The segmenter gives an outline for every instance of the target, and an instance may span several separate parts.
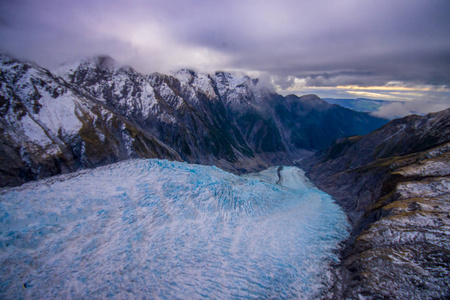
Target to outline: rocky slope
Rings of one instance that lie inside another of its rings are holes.
[[[203,164],[216,165],[226,170],[238,173],[258,170],[274,164],[290,164],[310,151],[327,147],[337,138],[357,134],[364,134],[384,124],[386,120],[373,117],[324,102],[315,95],[282,97],[260,84],[257,79],[240,78],[226,72],[218,72],[213,75],[198,74],[190,70],[181,70],[173,76],[160,74],[142,75],[131,68],[121,66],[109,57],[98,57],[82,59],[50,71],[30,63],[22,62],[5,55],[0,55],[0,72],[1,156],[0,167],[1,185],[15,185],[29,180],[72,171],[79,168],[96,166],[133,157],[157,157]]]
[[[137,125],[87,94],[69,85],[62,79],[44,69],[29,63],[24,63],[6,56],[1,56],[0,85],[0,186],[15,185],[31,180],[45,177],[60,173],[67,173],[83,167],[91,167],[121,160],[132,157],[161,157],[177,160],[182,159],[174,150]]]
[[[392,121],[381,128],[365,136],[360,136],[339,140],[327,150],[303,161],[302,165],[311,179],[323,190],[331,194],[346,211],[353,225],[353,231],[342,256],[342,263],[337,273],[336,285],[325,298],[333,298],[358,299],[363,296],[372,299],[441,299],[450,297],[450,218],[450,109],[422,117],[414,115]]]

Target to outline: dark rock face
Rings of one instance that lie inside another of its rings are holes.
[[[63,65],[52,72],[31,64],[23,63],[2,54],[0,58],[0,99],[2,160],[0,170],[3,185],[15,185],[31,180],[88,167],[92,167],[134,157],[157,157],[218,166],[226,170],[238,173],[260,170],[274,164],[289,164],[314,150],[323,149],[328,146],[337,138],[349,135],[366,133],[383,125],[387,121],[324,102],[315,95],[282,97],[247,77],[239,78],[229,73],[219,72],[213,75],[199,74],[189,70],[181,70],[173,76],[159,74],[141,75],[131,68],[118,66],[114,60],[108,57],[97,57],[78,61],[71,65]]]
[[[422,117],[412,116],[394,120],[381,128],[365,136],[355,137],[339,140],[327,150],[301,162],[309,177],[322,189],[331,194],[346,211],[354,227],[342,256],[342,264],[336,276],[336,285],[325,298],[357,299],[361,296],[366,296],[372,299],[441,299],[450,296],[450,258],[448,249],[450,224],[448,213],[450,206],[450,109]]]
[[[385,124],[387,120],[375,118],[365,113],[356,112],[337,105],[331,105],[314,95],[307,95],[299,98],[293,95],[290,95],[285,98],[279,98],[274,104],[276,115],[279,122],[285,130],[289,139],[290,144],[297,148],[302,148],[325,149],[333,143],[338,138],[345,136],[351,136],[365,134]]]

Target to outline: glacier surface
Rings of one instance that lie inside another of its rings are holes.
[[[331,197],[315,188],[309,183],[300,169],[293,167],[274,167],[260,173],[240,177],[213,167],[158,160],[131,160],[91,170],[86,170],[0,190],[0,299],[35,298],[112,298],[189,299],[292,298],[309,299],[317,295],[329,279],[330,263],[337,261],[336,249],[340,241],[347,237],[348,226],[345,215]]]

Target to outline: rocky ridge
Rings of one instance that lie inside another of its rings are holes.
[[[450,252],[448,248],[450,241],[450,137],[450,109],[422,117],[414,115],[394,120],[381,128],[365,136],[359,136],[339,140],[327,150],[301,162],[308,175],[318,187],[332,195],[346,211],[353,226],[353,230],[342,254],[342,262],[336,274],[336,284],[324,298],[340,299],[442,299],[450,296]]]

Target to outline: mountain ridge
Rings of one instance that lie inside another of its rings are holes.
[[[380,128],[366,135],[340,139],[329,148],[300,162],[301,167],[305,170],[309,178],[322,190],[330,194],[344,210],[352,224],[353,229],[341,257],[342,262],[336,272],[336,284],[330,289],[329,298],[357,299],[361,296],[377,298],[404,299],[442,299],[449,296],[450,254],[448,250],[450,221],[448,213],[450,200],[450,108],[443,111],[422,116],[412,115],[392,121]]]
[[[31,180],[87,167],[92,167],[134,157],[163,158],[217,166],[235,173],[256,171],[278,164],[289,164],[316,149],[323,149],[339,137],[366,133],[384,124],[386,120],[328,104],[316,96],[281,96],[267,88],[257,80],[245,76],[241,78],[226,72],[217,72],[213,75],[198,73],[185,69],[172,76],[157,73],[142,75],[130,67],[119,66],[112,58],[106,56],[82,59],[61,66],[52,71],[2,55],[1,60],[1,77],[2,145],[9,150],[4,153],[4,159],[0,165],[1,175],[6,185],[17,184]],[[44,168],[40,168],[40,161],[49,161]],[[40,133],[41,139],[30,133]]]

